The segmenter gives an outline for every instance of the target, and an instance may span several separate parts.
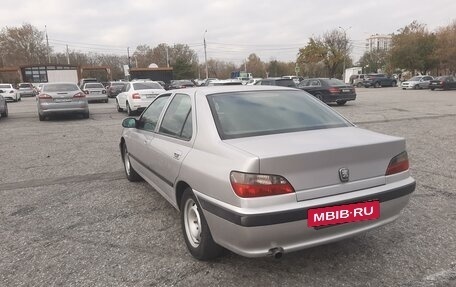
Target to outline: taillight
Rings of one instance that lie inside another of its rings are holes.
[[[85,98],[86,96],[84,93],[80,92],[76,94],[72,97],[75,98]]]
[[[86,94],[89,94],[89,91],[87,90],[82,91]]]
[[[405,171],[409,169],[409,164],[408,155],[406,151],[404,151],[398,155],[391,159],[391,160],[387,168],[385,175],[390,175],[398,173]]]
[[[329,88],[329,92],[333,94],[338,93],[340,93],[341,90],[338,88],[331,87],[333,88]]]
[[[240,197],[246,198],[267,196],[291,193],[293,193],[294,189],[291,185],[286,179],[281,176],[275,175],[271,175],[255,174],[232,171],[230,175],[230,179],[232,187],[235,193]]]
[[[41,100],[52,100],[52,97],[49,95],[45,94],[42,94],[38,95],[38,98]]]
[[[132,98],[135,99],[141,99],[141,97],[139,93],[134,93],[133,95],[132,93]]]

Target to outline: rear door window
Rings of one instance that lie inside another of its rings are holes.
[[[192,137],[192,132],[191,100],[189,96],[184,94],[176,94],[170,103],[163,118],[159,131],[159,133],[165,134],[173,137],[180,138],[188,140]]]

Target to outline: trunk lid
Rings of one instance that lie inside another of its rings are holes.
[[[396,155],[405,150],[405,140],[401,138],[385,135],[354,127],[337,128],[307,131],[227,140],[224,142],[258,157],[261,165],[258,173],[280,175],[286,178],[295,189],[298,201],[322,197],[386,184],[385,172],[390,161]],[[342,182],[338,171],[343,168],[349,169],[349,182]]]

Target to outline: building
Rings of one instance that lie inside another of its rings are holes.
[[[375,34],[366,39],[366,51],[370,52],[374,51],[383,50],[387,51],[391,48],[392,42],[392,36],[390,35],[383,35]]]

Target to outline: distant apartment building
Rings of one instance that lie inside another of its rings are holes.
[[[373,51],[383,50],[387,51],[391,48],[392,40],[392,36],[390,35],[383,35],[375,34],[366,39],[366,51],[372,52]]]

